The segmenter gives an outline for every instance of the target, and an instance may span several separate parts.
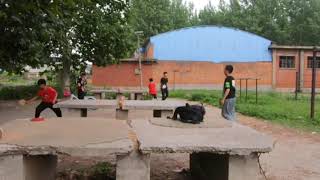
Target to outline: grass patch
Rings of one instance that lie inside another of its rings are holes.
[[[320,98],[317,97],[315,111],[316,113],[314,121],[310,119],[310,97],[307,95],[299,95],[298,100],[294,100],[294,94],[286,93],[267,92],[259,93],[258,103],[256,104],[254,92],[249,92],[247,101],[246,102],[243,95],[242,99],[237,98],[236,111],[242,114],[267,120],[289,127],[301,129],[309,131],[313,131],[320,132]],[[222,96],[222,91],[204,90],[179,90],[171,92],[170,97],[181,98],[193,101],[197,101],[213,105],[214,106],[219,107],[219,100]]]

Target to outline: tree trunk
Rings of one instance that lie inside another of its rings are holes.
[[[70,73],[71,63],[70,61],[65,59],[64,61],[63,59],[63,67],[60,73],[60,86],[62,91],[62,93],[65,88],[70,88]]]

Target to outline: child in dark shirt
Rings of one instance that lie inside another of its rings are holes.
[[[220,103],[222,106],[222,115],[225,119],[233,121],[235,120],[235,104],[236,100],[235,95],[236,94],[235,79],[231,75],[233,71],[233,66],[231,65],[227,65],[224,70],[224,73],[226,77],[224,82],[223,91],[223,98],[222,98]]]
[[[78,99],[84,99],[84,98],[86,95],[86,89],[85,87],[87,83],[86,77],[86,73],[82,73],[80,78],[77,81],[77,85]]]
[[[168,86],[168,81],[167,74],[169,73],[165,72],[164,72],[160,82],[161,86],[160,87],[162,95],[162,100],[166,100],[167,99],[169,95]]]

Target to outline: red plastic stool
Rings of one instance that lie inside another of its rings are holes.
[[[38,117],[40,118],[34,118],[30,120],[33,122],[41,122],[45,120],[44,118]]]

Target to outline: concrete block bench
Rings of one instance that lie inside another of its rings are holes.
[[[97,99],[105,99],[107,93],[115,93],[117,98],[115,99],[120,99],[118,98],[126,93],[129,93],[129,99],[132,100],[142,100],[143,98],[143,94],[147,94],[148,92],[147,90],[135,89],[137,90],[131,89],[98,89],[94,90],[89,91],[94,94]]]
[[[56,171],[57,159],[57,155],[62,154],[66,154],[72,156],[89,156],[102,157],[108,155],[115,155],[117,158],[117,180],[138,180],[148,174],[148,169],[144,168],[147,160],[141,159],[136,160],[137,154],[134,154],[133,141],[128,137],[129,127],[125,121],[106,120],[97,118],[78,120],[80,118],[54,118],[52,119],[47,119],[43,122],[31,122],[28,120],[20,120],[12,121],[1,126],[4,131],[4,135],[0,141],[0,179],[21,180],[54,180]],[[147,171],[143,171],[144,174],[139,173],[141,168]],[[137,178],[129,178],[129,176]]]
[[[122,108],[117,110],[117,115],[119,115],[119,118],[126,119],[128,119],[129,113],[129,111],[136,110],[149,110],[153,111],[153,117],[158,118],[170,116],[174,115],[173,114],[175,109],[180,106],[184,106],[186,104],[180,101],[169,100],[165,101],[156,100],[138,101],[140,100],[136,101],[125,101]]]
[[[129,111],[136,110],[153,110],[153,117],[161,117],[172,116],[175,109],[180,106],[185,106],[185,102],[169,100],[165,101],[149,100],[144,101],[140,100],[126,100],[122,108],[119,108],[118,101],[114,100],[68,100],[66,101],[60,102],[54,105],[54,107],[60,108],[75,109],[79,109],[81,112],[81,117],[87,117],[87,110],[95,108],[96,109],[102,108],[103,109],[115,109],[116,113],[116,119],[127,120],[129,115]]]
[[[212,120],[213,125],[208,128],[202,127],[197,127],[200,125],[184,125],[179,128],[172,127],[167,125],[172,123],[154,124],[152,119],[151,121],[132,121],[132,126],[137,135],[138,140],[140,145],[139,150],[147,156],[153,153],[190,153],[190,167],[191,173],[194,179],[209,180],[258,180],[262,177],[259,170],[258,157],[258,153],[266,153],[271,151],[273,143],[271,138],[249,128],[239,125],[235,123],[227,122],[223,125],[219,121],[217,128],[214,128],[215,120]],[[158,119],[156,123],[170,121],[166,119]]]

